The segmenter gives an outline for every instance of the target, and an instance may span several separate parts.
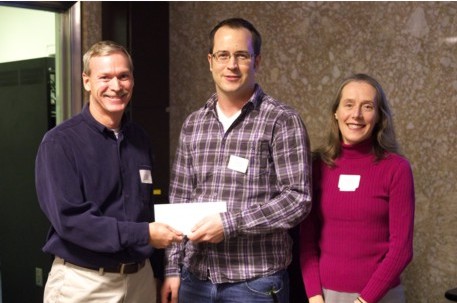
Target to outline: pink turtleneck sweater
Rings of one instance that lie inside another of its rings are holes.
[[[317,160],[314,164],[313,171],[314,193],[313,208],[309,217],[302,223],[300,231],[300,257],[302,274],[308,298],[322,293],[322,288],[343,292],[359,293],[361,297],[370,303],[376,303],[385,295],[387,291],[400,284],[400,275],[412,258],[413,252],[414,204],[415,203],[413,175],[408,160],[398,155],[392,154],[375,164],[370,140],[351,146],[343,144],[341,156],[337,160],[334,169]]]

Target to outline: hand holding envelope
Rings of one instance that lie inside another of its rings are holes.
[[[188,239],[194,242],[198,243],[202,242],[217,243],[221,242],[224,238],[224,233],[222,221],[218,212],[217,214],[209,215],[205,217],[196,224],[192,229],[191,234],[187,235]]]
[[[158,204],[154,206],[155,214],[155,222],[158,222],[168,224],[176,230],[180,231],[192,241],[197,242],[206,242],[217,243],[223,240],[223,228],[221,219],[219,213],[228,211],[227,210],[226,202],[197,202],[193,203]]]
[[[174,242],[181,242],[185,236],[181,232],[174,229],[170,226],[166,224],[155,222],[151,222],[153,223],[149,223],[149,244],[156,248],[165,248],[169,246]]]

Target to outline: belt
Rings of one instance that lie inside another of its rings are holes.
[[[67,264],[88,269],[97,271],[102,274],[103,272],[109,273],[130,274],[136,273],[145,266],[145,260],[142,261],[138,263],[121,263],[114,267],[87,267],[74,264],[67,261],[63,260],[63,264]]]

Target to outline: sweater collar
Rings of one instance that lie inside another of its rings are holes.
[[[341,157],[348,158],[362,158],[373,155],[373,144],[371,139],[366,140],[359,143],[350,145],[350,144],[341,143]]]

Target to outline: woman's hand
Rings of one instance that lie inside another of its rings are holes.
[[[317,295],[309,298],[309,303],[325,303],[324,299],[323,299],[322,295]]]
[[[362,297],[357,297],[354,301],[354,303],[368,303],[368,302],[361,298]]]

